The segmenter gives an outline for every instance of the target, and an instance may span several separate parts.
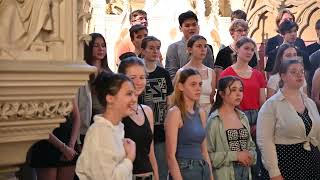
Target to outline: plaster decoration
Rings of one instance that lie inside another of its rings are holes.
[[[249,36],[254,38],[258,44],[260,43],[276,34],[276,28],[275,19],[278,13],[278,11],[284,8],[288,8],[295,15],[296,21],[299,27],[298,32],[298,37],[300,37],[306,41],[315,41],[316,36],[312,36],[314,29],[314,24],[319,16],[320,2],[316,0],[280,0],[267,0],[269,1],[261,0],[245,0],[244,2],[245,8],[248,14],[248,20],[250,29]]]
[[[10,49],[27,50],[32,44],[36,40],[43,43],[42,35],[53,30],[53,19],[51,10],[52,10],[52,0],[2,0],[0,7],[0,17],[2,17],[0,21],[2,32],[5,36],[1,36],[0,40],[1,44],[0,48],[5,49]]]
[[[54,100],[56,101],[40,102],[6,102],[0,102],[0,121],[3,120],[22,120],[39,119],[63,117],[68,115],[72,110],[72,102],[63,100],[64,101],[60,101]]]

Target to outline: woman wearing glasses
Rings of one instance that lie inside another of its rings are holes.
[[[280,180],[302,179],[307,180],[313,180],[320,179],[320,166],[318,144],[319,146],[320,118],[315,103],[303,93],[300,90],[304,83],[304,67],[298,60],[289,60],[282,63],[279,70],[280,78],[280,91],[267,100],[261,108],[258,115],[257,128],[257,142],[262,154],[263,163],[265,168],[262,172],[263,179]]]

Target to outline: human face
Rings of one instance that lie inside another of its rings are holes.
[[[243,98],[243,87],[240,81],[236,80],[238,81],[235,81],[224,90],[224,92],[219,92],[222,94],[220,94],[223,100],[224,105],[225,104],[228,104],[235,107],[239,105],[240,105],[241,102]]]
[[[291,44],[292,44],[296,41],[297,37],[297,30],[295,27],[290,30],[291,31],[285,32],[284,37],[284,42]]]
[[[106,55],[106,44],[103,38],[99,37],[97,37],[94,42],[92,51],[92,55],[94,60],[102,60]]]
[[[283,80],[284,86],[287,86],[288,88],[299,89],[303,86],[305,79],[304,73],[304,69],[302,65],[300,64],[293,64],[289,66],[287,72],[283,74],[281,74],[281,79]]]
[[[279,25],[286,20],[293,21],[293,17],[289,14],[288,13],[284,13],[279,23]]]
[[[184,84],[180,83],[179,84],[179,88],[183,93],[184,98],[193,101],[198,101],[200,98],[201,92],[202,80],[200,75],[192,75],[188,77]]]
[[[135,88],[136,92],[135,93],[137,96],[141,94],[144,90],[146,85],[146,75],[144,67],[143,67],[139,65],[134,65],[132,66],[128,66],[130,67],[126,68],[126,75],[133,81]]]
[[[295,48],[291,47],[287,49],[283,52],[282,59],[282,61],[296,59],[297,57],[297,52]]]
[[[132,42],[134,45],[136,49],[141,49],[141,45],[143,38],[147,36],[148,34],[148,32],[147,31],[143,29],[144,30],[141,30],[136,33],[134,33],[134,37]]]
[[[207,41],[203,39],[198,39],[200,40],[195,41],[191,49],[189,46],[188,50],[192,57],[192,59],[201,60],[201,61],[206,57],[207,49]]]
[[[135,94],[135,90],[134,86],[131,82],[127,81],[122,84],[120,89],[116,95],[114,96],[112,96],[112,104],[115,109],[118,110],[117,113],[120,113],[122,117],[124,117],[128,116],[133,113],[135,109],[135,105],[137,102],[137,97]]]
[[[236,48],[237,54],[237,59],[240,60],[247,62],[249,62],[252,58],[254,54],[255,45],[250,42],[246,42],[248,43],[244,43],[240,48]]]
[[[160,51],[161,43],[158,41],[151,41],[147,42],[147,45],[145,49],[142,49],[142,53],[145,60],[148,61],[155,61],[159,60],[160,55]]]
[[[180,30],[183,34],[185,39],[188,40],[191,36],[195,34],[199,34],[199,27],[198,22],[194,19],[188,19],[184,21],[180,27]]]
[[[236,28],[232,31],[230,31],[231,36],[236,43],[240,38],[245,36],[245,38],[248,34],[248,29],[246,27],[242,27],[240,26]]]
[[[131,25],[141,24],[142,25],[146,27],[148,26],[148,21],[147,16],[140,14],[141,15],[137,15],[137,16],[132,18],[131,21]]]

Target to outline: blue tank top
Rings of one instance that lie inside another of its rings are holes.
[[[203,159],[203,157],[201,151],[201,145],[204,140],[205,136],[205,129],[203,128],[198,108],[196,108],[193,114],[189,113],[188,112],[183,122],[183,126],[178,130],[177,149],[176,154],[176,158],[179,159],[188,159],[199,160]]]

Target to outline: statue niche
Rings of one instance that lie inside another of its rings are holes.
[[[46,46],[43,45],[46,40],[45,38],[53,31],[52,4],[52,0],[0,0],[0,30],[1,34],[6,36],[0,36],[0,56],[1,54],[1,50],[6,52],[10,54],[19,51],[26,51],[30,50],[37,51],[46,51]]]

